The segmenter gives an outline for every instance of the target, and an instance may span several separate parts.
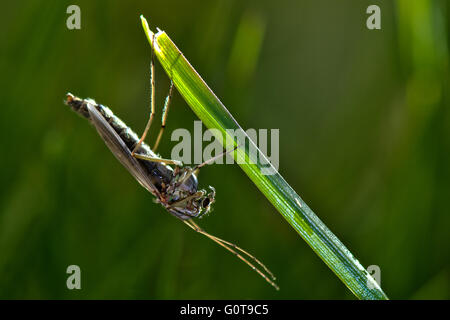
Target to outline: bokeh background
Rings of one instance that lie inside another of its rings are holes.
[[[139,134],[143,130],[148,114],[150,48],[140,25],[139,14],[145,14],[152,29],[164,29],[244,128],[280,128],[280,172],[326,224],[365,266],[380,265],[382,289],[393,299],[448,299],[450,295],[450,124],[448,78],[449,2],[435,0],[367,1],[363,0],[241,1],[233,0],[203,1],[12,1],[2,4],[4,14],[1,20],[0,137],[2,153],[0,160],[0,298],[83,299],[355,299],[349,291],[301,239],[237,166],[208,166],[199,176],[200,186],[214,185],[218,191],[214,212],[199,222],[209,232],[240,244],[265,262],[277,276],[281,291],[276,292],[242,262],[166,213],[113,157],[93,128],[62,103],[67,90],[82,97],[91,97],[108,106]],[[175,143],[170,141],[170,132],[177,128],[193,129],[194,114],[177,93],[171,107],[165,139],[159,151],[167,157]],[[381,7],[382,30],[366,29],[366,8],[373,3]],[[66,268],[73,263],[81,267],[82,290],[66,289]],[[66,29],[66,7],[74,3],[81,7],[81,30]],[[170,81],[157,63],[158,118]],[[149,140],[154,141],[158,130],[154,127]]]

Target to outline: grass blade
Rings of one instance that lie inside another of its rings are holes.
[[[386,295],[375,281],[358,261],[341,242],[324,224],[289,185],[280,174],[264,175],[262,169],[268,170],[266,166],[268,161],[264,154],[250,140],[249,145],[239,146],[234,154],[237,160],[242,169],[266,197],[296,231],[354,294],[360,299],[387,299]],[[229,133],[226,129],[242,129],[229,112],[190,64],[164,31],[159,31],[155,34],[150,30],[145,18],[141,16],[141,20],[149,43],[154,47],[155,54],[168,75],[173,81],[176,87],[191,108],[208,128],[219,130],[222,135],[219,139],[230,138],[234,142],[232,146],[226,145],[227,149],[239,145]],[[249,153],[250,147],[256,148],[258,155],[257,161],[253,164],[249,161],[251,157]]]

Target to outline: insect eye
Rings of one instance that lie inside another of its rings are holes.
[[[207,198],[203,200],[202,204],[203,208],[207,208],[210,203],[210,199],[208,198]]]

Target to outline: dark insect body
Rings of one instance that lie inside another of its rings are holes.
[[[214,200],[215,192],[214,188],[210,187],[211,192],[207,193],[203,190],[198,190],[198,182],[196,176],[191,167],[180,167],[176,165],[174,169],[165,163],[178,163],[173,160],[164,160],[154,153],[148,145],[143,142],[137,148],[135,155],[160,161],[153,161],[140,159],[132,155],[132,150],[138,145],[139,139],[135,133],[107,107],[97,103],[91,99],[81,99],[69,93],[66,98],[66,103],[75,111],[90,121],[95,127],[113,153],[118,159],[146,189],[156,196],[156,201],[160,203],[172,214],[178,218],[185,220],[195,217],[199,217],[209,211]]]
[[[274,282],[275,278],[268,268],[255,257],[246,251],[232,243],[212,235],[203,230],[192,219],[198,218],[209,212],[215,200],[215,189],[210,186],[210,192],[203,190],[198,190],[197,172],[203,166],[216,160],[225,154],[216,156],[193,168],[184,166],[180,161],[160,158],[156,151],[166,124],[167,114],[174,86],[172,82],[164,105],[161,128],[153,149],[148,146],[144,141],[155,114],[154,53],[152,49],[151,66],[151,113],[145,129],[140,139],[134,132],[107,107],[97,103],[91,99],[82,99],[68,93],[64,102],[76,112],[90,121],[113,154],[141,185],[154,195],[156,199],[166,210],[179,219],[195,231],[204,235],[235,255],[255,271],[278,291],[278,287]],[[258,268],[246,258],[253,260],[260,267]],[[152,44],[155,39],[153,34]]]

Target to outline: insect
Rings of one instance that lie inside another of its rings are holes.
[[[280,288],[274,282],[275,278],[269,269],[255,257],[243,249],[228,241],[221,239],[206,232],[195,223],[192,219],[201,217],[210,211],[215,199],[215,189],[210,186],[209,192],[203,189],[199,190],[197,177],[199,169],[205,165],[214,161],[225,154],[214,157],[195,167],[184,166],[180,161],[161,158],[156,152],[164,130],[167,118],[167,114],[172,96],[174,85],[171,81],[169,92],[164,104],[161,128],[153,149],[143,142],[149,130],[155,114],[155,88],[154,65],[154,54],[152,49],[150,73],[151,93],[151,113],[143,134],[140,138],[121,120],[107,107],[90,99],[82,99],[70,93],[66,95],[65,103],[76,112],[91,122],[107,146],[114,155],[142,186],[155,196],[156,202],[160,204],[171,214],[182,221],[193,230],[207,237],[235,255],[248,265],[277,290]]]

